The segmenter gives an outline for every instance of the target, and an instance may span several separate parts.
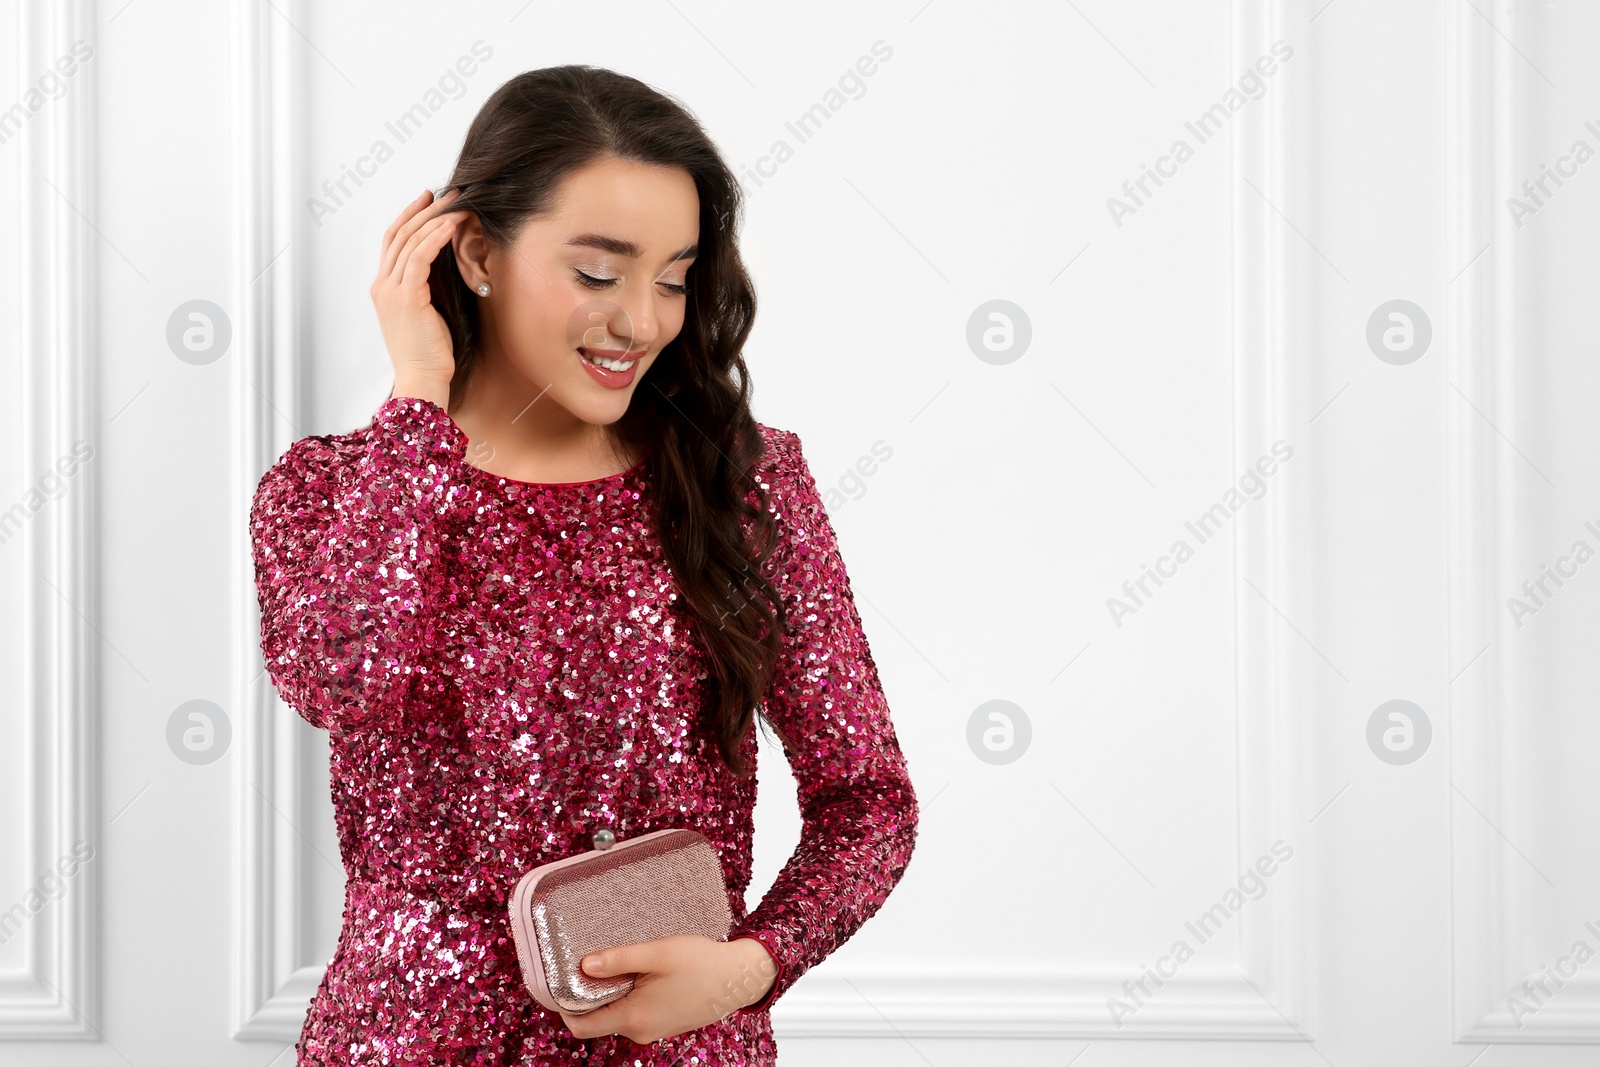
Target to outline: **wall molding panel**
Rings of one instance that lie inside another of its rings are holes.
[[[92,316],[98,246],[83,213],[91,214],[95,185],[93,98],[98,75],[91,69],[61,97],[48,101],[9,147],[20,154],[20,239],[12,246],[19,259],[23,389],[15,397],[10,422],[18,427],[24,472],[48,470],[79,441],[95,446]],[[24,670],[15,694],[24,728],[28,807],[24,855],[10,857],[32,882],[83,843],[98,847],[95,730],[99,639],[90,620],[98,617],[94,545],[91,539],[98,511],[98,470],[91,464],[71,491],[50,502],[16,537],[26,576],[16,598],[25,617]],[[0,973],[0,1039],[97,1039],[98,1032],[89,1020],[97,1014],[95,931],[101,863],[92,859],[79,867],[63,893],[27,920],[18,934],[26,943],[26,969]],[[24,5],[19,9],[17,71],[47,71],[80,40],[94,41],[92,4],[74,0],[56,5]]]
[[[1308,1041],[1312,1038],[1309,931],[1314,927],[1315,851],[1306,846],[1311,806],[1299,790],[1310,749],[1311,686],[1301,666],[1309,656],[1302,639],[1285,621],[1312,615],[1304,546],[1315,544],[1306,478],[1288,479],[1239,516],[1235,550],[1235,628],[1237,653],[1239,772],[1239,862],[1241,869],[1280,839],[1299,850],[1288,884],[1267,894],[1239,917],[1242,972],[1228,991],[1234,1013],[1255,1018],[1258,1037]],[[1293,447],[1309,435],[1305,361],[1309,274],[1304,240],[1285,220],[1309,217],[1306,104],[1310,74],[1300,70],[1250,106],[1262,110],[1234,119],[1232,169],[1234,470],[1246,469],[1281,439]],[[1231,70],[1243,70],[1282,38],[1305,54],[1304,9],[1295,3],[1235,3]]]
[[[303,780],[294,734],[299,718],[282,705],[263,666],[259,645],[259,615],[248,548],[248,507],[261,474],[297,436],[299,378],[295,350],[296,277],[294,175],[300,156],[297,130],[298,83],[294,70],[294,30],[264,0],[238,0],[231,6],[236,142],[234,240],[238,255],[232,284],[240,342],[238,490],[232,498],[242,502],[235,543],[244,546],[235,588],[241,598],[234,616],[244,628],[238,637],[241,721],[234,795],[233,859],[235,886],[234,943],[236,956],[231,1029],[236,1038],[295,1040],[324,968],[300,963],[303,848],[279,811],[294,811]]]
[[[1517,134],[1518,72],[1526,60],[1513,47],[1515,20],[1528,11],[1509,5],[1495,10],[1496,30],[1470,9],[1450,8],[1449,73],[1449,263],[1459,274],[1447,287],[1448,379],[1484,413],[1482,417],[1452,392],[1447,396],[1449,473],[1448,498],[1452,671],[1460,674],[1450,688],[1451,781],[1472,803],[1451,789],[1451,862],[1454,1036],[1460,1042],[1600,1044],[1600,984],[1580,974],[1532,1014],[1518,1020],[1506,1003],[1513,993],[1532,1005],[1521,984],[1543,978],[1542,972],[1526,970],[1512,955],[1513,934],[1542,906],[1523,895],[1511,864],[1522,864],[1496,829],[1512,809],[1512,790],[1537,779],[1531,769],[1512,764],[1506,755],[1512,694],[1507,649],[1514,631],[1500,597],[1515,585],[1515,487],[1520,461],[1482,421],[1506,428],[1515,425],[1517,276],[1511,251],[1516,226],[1503,206],[1516,187],[1513,152]]]

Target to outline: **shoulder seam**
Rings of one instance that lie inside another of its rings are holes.
[[[774,451],[781,449],[788,451],[797,451],[801,444],[797,433],[789,430],[758,423],[762,433],[770,449]]]
[[[314,478],[337,477],[344,460],[340,446],[341,439],[348,443],[354,434],[334,435],[313,434],[301,437],[292,442],[265,471],[258,483],[257,492],[269,481],[278,478],[294,476],[303,484]]]

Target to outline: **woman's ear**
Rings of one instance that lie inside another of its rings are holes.
[[[454,254],[458,273],[470,289],[476,289],[480,283],[489,282],[489,263],[492,247],[486,236],[479,217],[475,212],[463,211],[455,231],[449,242]]]

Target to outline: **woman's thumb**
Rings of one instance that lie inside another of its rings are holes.
[[[583,971],[592,976],[606,976],[642,972],[649,969],[649,949],[645,943],[614,946],[587,954],[581,961]]]

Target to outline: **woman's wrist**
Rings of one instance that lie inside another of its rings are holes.
[[[450,390],[450,382],[431,379],[408,378],[404,379],[396,378],[390,399],[412,397],[432,401],[441,408],[448,409]]]
[[[728,943],[734,955],[736,971],[729,979],[727,986],[734,1001],[731,1010],[748,1006],[761,1000],[770,990],[777,977],[778,967],[768,949],[758,940],[751,936],[737,937]]]

